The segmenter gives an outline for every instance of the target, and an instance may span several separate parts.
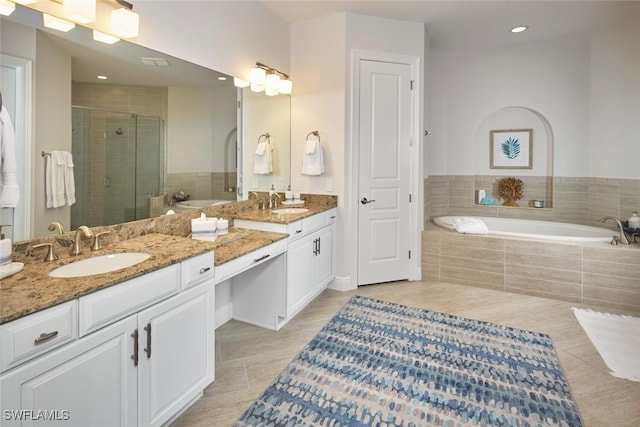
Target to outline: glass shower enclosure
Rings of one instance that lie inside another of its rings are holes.
[[[74,106],[72,110],[72,152],[74,160],[76,203],[71,206],[71,228],[76,229],[81,225],[93,226],[111,225],[150,217],[149,197],[161,194],[164,184],[165,122],[160,118],[133,114],[113,112]]]

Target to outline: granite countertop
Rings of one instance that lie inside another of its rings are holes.
[[[272,212],[272,209],[256,209],[243,211],[234,215],[234,219],[238,219],[254,221],[275,223],[282,224],[288,224],[333,208],[336,206],[330,206],[310,204],[306,204],[305,206],[299,206],[308,209],[308,211],[300,213],[278,214]],[[298,207],[296,206],[286,206],[282,205],[277,208],[278,209],[293,207]]]
[[[226,244],[196,240],[184,237],[161,234],[150,234],[121,241],[96,252],[86,251],[83,255],[75,257],[67,254],[59,253],[60,259],[53,262],[38,262],[25,264],[24,269],[12,276],[0,280],[0,324],[1,324],[108,287],[179,262],[191,257],[215,250],[215,265],[219,265],[287,237],[286,234],[247,230],[246,236]],[[75,278],[54,278],[47,275],[51,270],[76,260],[118,252],[144,252],[150,254],[150,258],[134,266],[107,273]]]

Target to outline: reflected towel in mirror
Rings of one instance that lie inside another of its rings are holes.
[[[259,142],[257,146],[254,158],[254,174],[265,175],[270,174],[273,170],[272,155],[271,151],[272,151],[269,140],[263,142]]]
[[[46,208],[55,208],[67,205],[72,206],[75,202],[74,168],[72,153],[65,151],[53,151],[46,157],[45,172],[45,184]]]

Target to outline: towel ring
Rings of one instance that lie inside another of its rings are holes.
[[[316,130],[315,130],[308,133],[305,140],[308,141],[310,136],[313,135],[315,135],[318,139],[319,142],[320,140],[319,132]]]
[[[262,138],[264,137],[268,142],[270,138],[270,134],[268,133],[267,133],[260,135],[258,138],[258,143],[260,143]]]

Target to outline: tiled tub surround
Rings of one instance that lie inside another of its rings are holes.
[[[622,309],[640,313],[640,244],[613,246],[605,243],[597,244],[580,244],[461,234],[428,224],[422,234],[422,272],[424,280],[454,283],[568,301]]]
[[[424,182],[424,211],[425,225],[433,217],[447,215],[461,215],[490,216],[557,221],[603,227],[615,228],[615,224],[611,222],[605,224],[599,223],[598,219],[604,216],[614,216],[625,220],[635,211],[640,211],[640,180],[628,179],[571,177],[517,177],[523,180],[525,197],[518,202],[523,208],[516,208],[497,206],[479,206],[474,204],[474,191],[480,189],[491,190],[493,183],[503,176],[443,175],[427,177]],[[528,207],[532,199],[545,199],[545,208]],[[546,195],[550,192],[553,198],[551,205]],[[495,202],[501,205],[501,199]]]

